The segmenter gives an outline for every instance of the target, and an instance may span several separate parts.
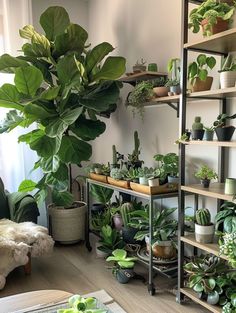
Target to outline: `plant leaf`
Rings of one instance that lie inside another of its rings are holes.
[[[56,67],[57,69],[58,77],[61,83],[65,85],[67,85],[80,84],[81,74],[74,55],[68,55],[60,59]]]
[[[33,103],[29,103],[24,107],[24,111],[26,115],[30,118],[35,118],[35,120],[40,119],[46,119],[55,117],[57,115],[56,111],[51,110],[51,111],[49,110],[44,106]]]
[[[78,164],[78,165],[83,161],[87,161],[91,157],[92,151],[92,146],[87,143],[81,140],[80,140],[73,136],[63,136],[62,138],[60,150],[59,150],[58,154],[61,160],[65,163],[71,163]]]
[[[90,51],[88,53],[86,57],[86,69],[88,73],[92,71],[95,66],[102,61],[105,56],[114,50],[114,49],[110,43],[106,42],[102,42],[102,43],[96,46]]]
[[[54,189],[52,193],[52,197],[53,203],[57,204],[55,205],[65,206],[69,206],[73,203],[74,199],[74,196],[70,193],[67,191],[59,192],[55,190]]]
[[[206,64],[206,62],[207,58],[205,54],[199,54],[197,58],[197,61],[200,67],[201,67]]]
[[[69,16],[66,10],[62,7],[56,6],[51,6],[53,7],[49,7],[41,16],[40,19],[40,23],[46,34],[46,36],[49,40],[53,40],[58,35],[62,34],[68,26],[69,26],[70,22]]]
[[[25,67],[17,68],[15,74],[15,80],[14,78],[15,85],[18,91],[26,95],[32,96],[33,97],[43,81],[43,76],[40,70],[33,66],[29,66]]]
[[[205,81],[207,77],[208,73],[207,70],[203,69],[201,70],[199,70],[199,74],[198,74],[200,79],[203,81]]]
[[[216,64],[216,59],[213,57],[207,57],[206,61],[207,65],[211,68],[209,69],[213,69]]]
[[[24,180],[24,182],[23,180],[18,188],[18,191],[21,192],[29,192],[34,190],[37,184],[38,183],[33,182],[35,181],[29,180]]]
[[[20,94],[15,86],[10,84],[4,84],[0,89],[0,107],[8,108],[10,109],[12,108],[18,110],[23,111],[24,107],[20,102],[21,97]]]
[[[26,61],[22,60],[17,57],[13,57],[8,54],[3,54],[0,58],[0,72],[13,73],[15,72],[16,68],[20,67],[29,66],[29,65]]]

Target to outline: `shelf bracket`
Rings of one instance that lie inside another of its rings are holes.
[[[177,118],[179,118],[179,103],[176,104],[176,105],[172,103],[167,103],[168,106],[175,110],[176,110],[177,114]]]

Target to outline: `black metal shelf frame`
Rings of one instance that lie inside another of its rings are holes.
[[[165,194],[149,195],[133,191],[133,190],[123,188],[108,184],[97,181],[90,179],[86,179],[87,200],[87,206],[86,227],[86,231],[85,240],[87,249],[90,251],[92,250],[90,243],[89,235],[91,231],[90,228],[90,218],[91,214],[90,209],[90,185],[93,184],[111,189],[120,193],[124,193],[132,196],[147,200],[149,201],[149,233],[150,243],[153,239],[153,220],[154,200],[168,198],[178,197],[178,192],[168,193]],[[153,260],[153,256],[152,249],[150,249],[149,256],[149,262],[141,261],[148,266],[149,270],[148,277],[148,291],[151,295],[155,295],[155,287],[153,281],[154,274],[152,270],[156,270],[160,272],[161,271],[154,267]]]
[[[182,0],[182,36],[181,40],[182,46],[182,50],[181,79],[181,87],[182,93],[180,96],[180,100],[179,107],[180,115],[179,126],[181,135],[185,134],[186,128],[186,105],[188,97],[186,92],[187,88],[187,79],[188,57],[188,52],[195,51],[204,51],[210,54],[214,54],[222,56],[225,56],[225,53],[221,53],[212,51],[205,50],[201,50],[190,48],[185,48],[184,46],[188,41],[188,21],[189,3],[201,4],[204,1],[186,0]],[[178,219],[179,223],[178,244],[178,285],[177,300],[180,304],[182,302],[184,295],[181,290],[184,286],[184,273],[183,269],[184,255],[184,242],[180,240],[184,233],[184,219],[185,197],[186,192],[179,188],[179,204]],[[185,166],[186,146],[183,144],[179,144],[179,164],[180,184],[185,186]],[[226,151],[225,147],[218,147],[218,164],[219,182],[224,182],[225,176],[225,170],[224,166],[226,157]],[[215,96],[214,100],[220,100],[219,109],[219,113],[226,113],[226,99],[220,99]],[[218,211],[221,204],[221,200],[218,200],[217,205]],[[198,203],[198,195],[195,195],[195,203]],[[203,97],[199,97],[199,99],[207,99]]]

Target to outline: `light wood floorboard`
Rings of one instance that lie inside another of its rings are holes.
[[[25,276],[22,268],[18,268],[8,276],[6,286],[0,293],[0,297],[11,295],[24,292],[45,289],[55,289],[64,290],[73,293],[84,294],[102,289],[104,289],[129,313],[203,313],[207,312],[197,305],[191,302],[182,305],[176,304],[173,289],[176,285],[176,281],[158,276],[154,279],[157,289],[157,294],[153,297],[148,294],[146,285],[141,281],[135,280],[126,285],[119,284],[113,277],[104,260],[96,258],[95,252],[88,253],[83,243],[71,246],[56,246],[52,255],[47,257],[33,259],[32,264],[32,275]],[[137,272],[147,275],[147,269],[139,266]]]

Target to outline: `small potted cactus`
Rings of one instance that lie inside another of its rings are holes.
[[[116,168],[120,168],[120,164],[118,164],[117,152],[116,147],[115,145],[112,145],[112,164],[110,166],[111,169]]]
[[[195,216],[195,238],[197,242],[202,243],[212,243],[214,238],[214,225],[215,224],[211,223],[211,215],[208,209],[204,208],[200,209],[198,209]]]
[[[205,132],[203,128],[204,127],[202,123],[201,122],[201,118],[200,116],[196,116],[194,120],[194,123],[192,125],[192,140],[202,140],[204,135],[204,131]]]
[[[128,169],[132,168],[131,167],[135,169],[140,168],[142,167],[143,161],[139,159],[140,151],[140,141],[139,139],[137,129],[134,133],[134,149],[132,153],[133,154],[128,154]]]
[[[204,165],[195,173],[195,177],[199,178],[201,180],[201,184],[202,184],[204,188],[208,188],[212,179],[217,179],[218,177],[217,173],[212,169],[207,166],[208,165]]]

